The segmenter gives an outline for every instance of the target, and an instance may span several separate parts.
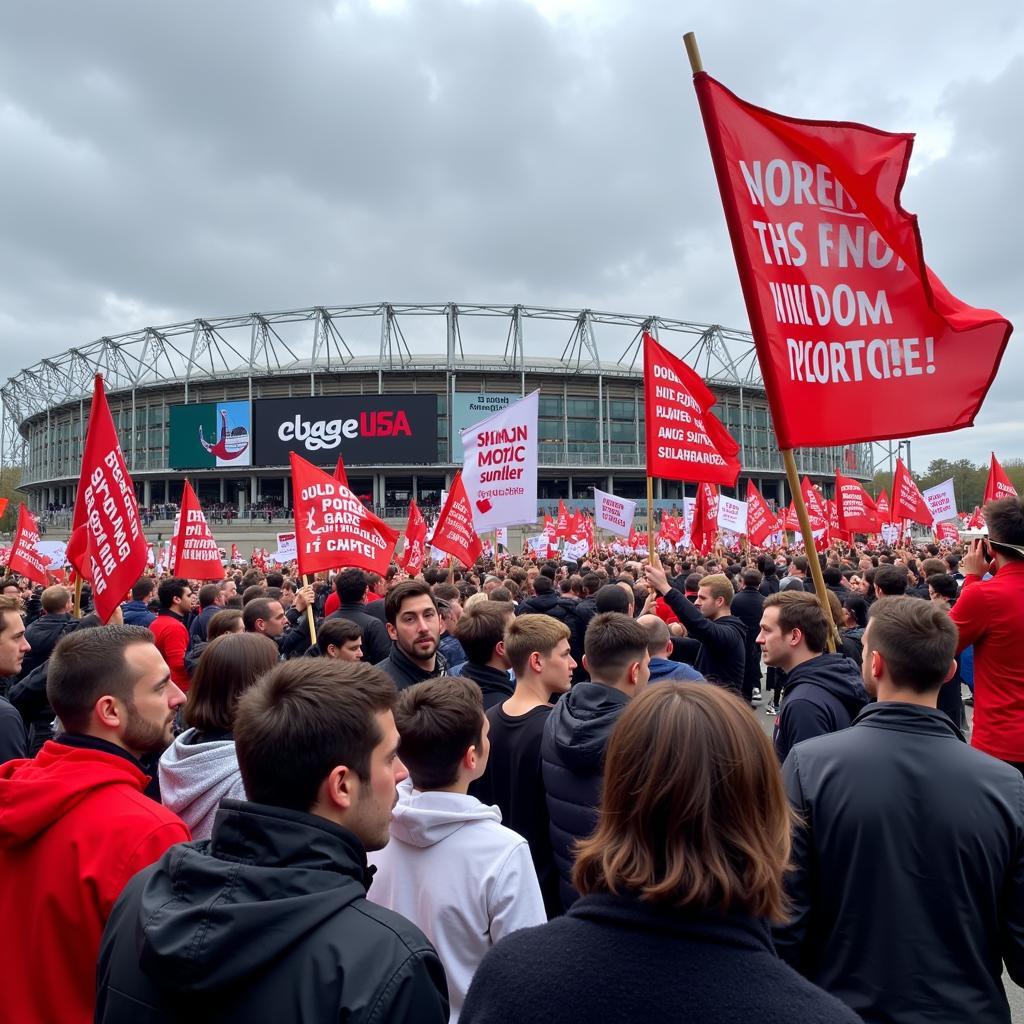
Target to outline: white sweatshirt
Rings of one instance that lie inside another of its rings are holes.
[[[409,778],[399,785],[399,802],[392,813],[391,840],[385,849],[369,854],[369,862],[378,867],[367,898],[408,918],[425,933],[433,944],[447,973],[451,1009],[450,1022],[457,1021],[475,970],[492,945],[515,930],[547,922],[541,894],[527,841],[501,824],[500,810],[465,794],[414,790]]]

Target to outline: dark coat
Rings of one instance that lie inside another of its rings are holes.
[[[680,591],[670,588],[664,596],[665,601],[686,629],[689,638],[699,642],[700,647],[694,662],[695,667],[709,681],[733,690],[739,694],[742,690],[745,670],[747,631],[744,622],[734,615],[728,615],[716,620],[707,619]]]
[[[597,809],[600,799],[604,752],[613,727],[628,704],[629,698],[619,690],[594,682],[580,682],[560,698],[547,719],[541,747],[542,772],[549,814],[552,849],[560,877],[560,889],[563,905],[568,908],[578,897],[571,883],[571,872],[574,861],[573,844],[592,832],[597,820]]]
[[[327,618],[343,618],[358,624],[363,629],[362,646],[364,662],[374,665],[388,657],[391,649],[391,642],[384,624],[374,617],[366,613],[364,604],[343,604]]]
[[[591,619],[598,614],[595,600],[593,596],[583,598],[576,602],[572,623],[567,623],[571,631],[570,640],[570,649],[572,658],[576,661],[576,667],[573,671],[572,678],[573,683],[589,679],[589,675],[583,665],[584,643],[585,633]]]
[[[761,658],[756,639],[760,631],[760,624],[764,603],[764,596],[756,589],[743,588],[736,593],[731,604],[731,614],[742,621],[746,627],[743,695],[749,699],[754,688],[761,688]]]
[[[193,619],[189,627],[190,647],[198,643],[205,643],[207,639],[207,632],[210,620],[218,612],[224,609],[219,605],[211,605],[201,610]]]
[[[774,933],[779,954],[813,982],[842,999],[867,1022],[911,1024],[954,1019],[980,1024],[1008,1024],[1010,1016],[1001,980],[1002,963],[1015,983],[1024,984],[1024,779],[1017,770],[968,746],[944,713],[934,708],[890,702],[873,704],[861,711],[850,729],[798,744],[784,763],[783,774],[790,801],[809,827],[796,829],[791,870],[786,882],[794,910],[790,923]]]
[[[577,602],[570,598],[563,597],[558,593],[554,591],[546,594],[535,595],[521,602],[516,609],[516,614],[546,614],[566,623],[572,627],[569,620],[575,616]]]
[[[854,1014],[835,999],[810,984],[776,958],[765,923],[742,915],[679,910],[645,903],[631,896],[602,893],[581,897],[567,914],[545,925],[519,930],[496,945],[485,957],[474,978],[460,1016],[460,1024],[522,1024],[556,1019],[560,1024],[592,1024],[596,1022],[684,1022],[698,1024],[860,1024]]]
[[[415,1022],[445,1024],[449,1011],[444,971],[431,944],[412,923],[365,898],[370,879],[363,847],[351,832],[314,815],[225,799],[216,817],[212,839],[173,847],[155,864],[133,877],[116,903],[105,930],[98,960],[96,1024],[189,1024],[273,1021]]]
[[[24,679],[39,666],[48,660],[58,642],[64,634],[77,628],[78,622],[66,613],[59,614],[44,614],[26,627],[25,639],[33,649],[25,654],[18,679]]]
[[[396,644],[392,644],[390,655],[374,666],[385,672],[394,682],[397,689],[401,690],[435,677],[448,675],[448,667],[439,649],[435,655],[435,668],[430,671],[422,669],[407,656]]]
[[[0,697],[0,764],[19,758],[24,758],[28,756],[28,747],[25,726],[20,715],[5,697]]]
[[[477,683],[481,690],[483,697],[483,703],[485,711],[497,704],[502,703],[513,695],[515,684],[507,671],[497,669],[487,666],[481,666],[466,662],[461,668],[460,675]]]
[[[156,619],[156,613],[150,611],[147,602],[133,600],[122,604],[122,612],[124,624],[147,627]]]

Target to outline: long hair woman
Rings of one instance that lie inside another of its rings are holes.
[[[630,703],[613,730],[606,753],[603,795],[596,832],[579,845],[573,878],[580,897],[564,917],[508,936],[487,955],[473,980],[460,1020],[464,1024],[557,1020],[561,1023],[684,1020],[692,1024],[729,1024],[733,1022],[855,1024],[859,1019],[837,1000],[809,983],[774,955],[768,924],[786,919],[783,876],[789,859],[792,818],[772,745],[751,712],[738,698],[708,683],[665,683],[648,689]]]
[[[225,633],[207,643],[192,678],[184,713],[188,727],[161,756],[158,767],[161,799],[164,805],[181,817],[189,827],[194,839],[209,838],[221,798],[246,799],[236,758],[232,731],[238,699],[261,676],[277,663],[279,651],[272,639],[257,633]]]

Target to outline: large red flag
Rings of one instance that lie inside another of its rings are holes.
[[[420,570],[424,560],[427,529],[426,522],[414,499],[410,501],[408,522],[405,533],[405,545],[400,564],[402,569],[412,575],[416,575]]]
[[[1010,481],[1005,472],[992,452],[989,473],[984,494],[984,502],[1009,497],[1017,497],[1018,493]]]
[[[691,543],[700,554],[705,555],[711,551],[717,538],[718,492],[717,487],[712,483],[700,483],[697,488],[697,493],[691,530]]]
[[[801,481],[801,492],[806,508],[812,532],[816,532],[828,529],[829,523],[826,508],[819,492],[805,475]]]
[[[335,479],[348,489],[349,487],[346,470],[344,464],[343,456],[339,454],[334,475]]]
[[[909,163],[913,136],[884,132],[858,124],[788,118],[744,102],[702,71],[694,79],[780,448],[846,444],[954,430],[972,424],[996,373],[1012,327],[994,311],[974,309],[952,296],[925,264],[917,220],[899,205]]]
[[[368,510],[348,487],[291,451],[290,455],[295,516],[298,569],[302,575],[335,568],[354,567],[384,575],[390,563],[399,534]]]
[[[197,498],[188,480],[184,484],[180,511],[176,521],[171,541],[168,573],[174,576],[203,581],[216,581],[224,578],[224,570],[218,547],[209,528]]]
[[[884,489],[880,491],[878,498],[875,501],[875,506],[881,523],[892,523],[892,517],[891,507],[888,492]]]
[[[644,350],[644,380],[647,475],[664,479],[701,481],[734,486],[740,470],[739,445],[710,411],[716,400],[699,375],[645,333],[643,338]]]
[[[840,528],[850,533],[872,533],[879,531],[880,523],[876,505],[859,482],[842,474],[837,469],[835,486],[837,515]]]
[[[894,476],[891,514],[893,521],[908,519],[929,526],[933,524],[933,516],[922,494],[901,459],[897,459],[896,470]]]
[[[474,525],[472,508],[459,471],[454,479],[445,504],[436,524],[432,541],[433,546],[457,559],[464,566],[472,566],[482,555],[482,546]]]
[[[91,582],[95,608],[103,622],[107,622],[129,590],[145,571],[149,557],[149,547],[141,526],[134,489],[106,400],[102,375],[96,375],[80,476],[66,557],[81,577]]]
[[[752,480],[748,480],[747,493],[746,497],[748,509],[747,516],[747,534],[749,542],[756,546],[763,545],[775,530],[777,524],[775,515]]]
[[[8,569],[21,575],[44,587],[48,585],[47,570],[47,559],[38,551],[39,533],[36,519],[22,502],[19,506],[17,526],[8,561]]]
[[[569,517],[567,510],[562,499],[559,499],[557,517],[555,523],[555,530],[554,534],[555,538],[563,538],[568,535]]]

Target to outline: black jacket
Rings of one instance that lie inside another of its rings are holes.
[[[485,957],[474,978],[460,1016],[460,1024],[522,1024],[556,1019],[560,1024],[604,1022],[686,1022],[704,1024],[860,1024],[853,1013],[776,959],[767,927],[760,921],[738,914],[679,910],[642,902],[632,896],[601,893],[580,898],[565,916],[542,926],[519,930],[496,945]]]
[[[558,593],[553,591],[546,594],[535,595],[521,602],[516,609],[516,614],[546,614],[564,622],[571,627],[572,620],[575,616],[577,602],[570,598],[563,597]]]
[[[394,682],[398,691],[424,681],[441,676],[448,675],[448,667],[439,649],[435,654],[435,666],[433,670],[428,671],[421,668],[410,659],[396,644],[392,644],[390,655],[375,665],[389,676]]]
[[[573,671],[572,678],[573,683],[589,679],[589,675],[583,665],[582,660],[584,652],[584,641],[586,630],[592,618],[598,614],[595,600],[593,596],[583,598],[576,602],[572,621],[567,623],[571,631],[570,640],[571,657],[576,661],[576,667]]]
[[[210,620],[218,612],[223,610],[221,606],[215,605],[210,605],[199,612],[193,619],[189,627],[190,648],[198,643],[205,643],[207,639],[207,632]]]
[[[841,654],[823,653],[797,666],[786,674],[782,706],[775,723],[774,744],[780,762],[784,762],[792,747],[800,741],[847,728],[870,699],[863,686],[860,668],[855,662]]]
[[[745,652],[743,692],[745,697],[749,698],[753,689],[761,686],[761,658],[756,639],[760,631],[760,622],[763,610],[764,598],[758,590],[743,588],[736,593],[731,604],[731,613],[745,624]]]
[[[412,923],[366,899],[370,876],[363,847],[351,832],[313,815],[256,804],[225,800],[218,811],[211,840],[173,846],[157,863],[134,876],[114,906],[101,943],[97,979],[96,1024],[132,1024],[275,1021],[417,1022],[443,1024],[448,1018],[447,988],[443,969],[430,943]]]
[[[563,904],[567,909],[578,897],[571,883],[574,842],[589,835],[595,826],[600,798],[604,752],[613,727],[628,704],[629,698],[619,690],[594,682],[580,682],[560,698],[546,721],[541,747],[542,772],[549,814],[552,849],[560,877],[560,890]]]
[[[28,756],[28,747],[25,726],[20,715],[5,697],[0,697],[0,765],[7,761]]]
[[[513,695],[515,684],[507,671],[484,666],[480,666],[467,662],[461,668],[460,675],[477,683],[481,689],[485,711],[497,704],[502,703]]]
[[[361,604],[343,604],[327,618],[343,618],[358,624],[363,629],[362,646],[364,662],[374,665],[390,656],[391,642],[385,626],[379,620],[365,612],[366,605]]]
[[[78,622],[65,612],[60,614],[44,614],[26,627],[25,638],[32,648],[24,657],[18,679],[24,679],[39,666],[49,659],[56,645],[64,634],[77,628]]]
[[[708,681],[733,690],[738,693],[742,690],[745,670],[747,631],[744,622],[733,614],[714,620],[707,619],[680,591],[670,588],[664,597],[666,603],[687,630],[688,637],[701,643],[694,665]]]
[[[782,768],[791,802],[808,825],[794,833],[793,868],[786,882],[794,907],[791,922],[775,932],[777,951],[810,980],[842,999],[868,1022],[911,1024],[955,1019],[980,1024],[1008,1024],[1010,1016],[1001,981],[1002,962],[1016,984],[1024,983],[1024,779],[1015,769],[968,746],[944,713],[932,708],[889,702],[873,704],[861,711],[851,728],[797,745]]]

